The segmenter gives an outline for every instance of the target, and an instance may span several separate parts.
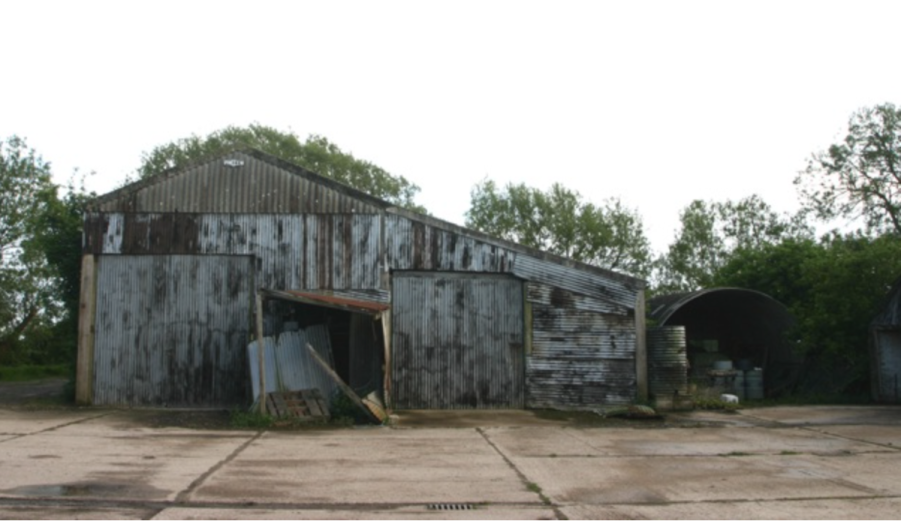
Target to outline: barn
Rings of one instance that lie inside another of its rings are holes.
[[[247,355],[258,322],[265,336],[313,335],[326,345],[333,371],[358,393],[376,392],[394,409],[583,408],[632,402],[647,392],[644,334],[644,281],[505,241],[434,218],[402,209],[257,150],[232,151],[216,158],[139,181],[95,199],[85,214],[76,398],[81,404],[189,407],[235,407],[250,402],[252,365]]]

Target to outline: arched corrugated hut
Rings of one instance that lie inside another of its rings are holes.
[[[765,392],[767,396],[775,396],[789,389],[796,380],[800,365],[787,334],[796,322],[785,306],[766,294],[753,290],[737,288],[714,288],[694,292],[663,295],[651,299],[648,306],[651,323],[657,326],[685,326],[687,354],[692,378],[702,379],[715,360],[732,360],[734,366],[741,368],[763,368]]]

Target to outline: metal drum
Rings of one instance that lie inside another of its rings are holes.
[[[658,406],[665,403],[674,404],[673,398],[688,393],[688,361],[686,351],[686,339],[684,326],[665,326],[667,327],[649,328],[647,332],[649,389],[651,394],[658,402]]]

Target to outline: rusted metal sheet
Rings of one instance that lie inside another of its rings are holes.
[[[605,300],[594,299],[556,287],[530,282],[527,287],[532,319],[531,324],[532,348],[527,367],[528,403],[529,407],[563,406],[586,407],[610,404],[630,403],[635,397],[636,387],[635,354],[636,338],[634,320],[629,310]]]
[[[419,272],[395,272],[392,284],[392,404],[399,409],[420,409],[522,408],[524,402],[523,282],[510,276]]]
[[[92,204],[94,210],[102,212],[153,213],[253,213],[276,214],[325,213],[375,213],[389,204],[341,184],[311,173],[298,166],[273,158],[265,154],[249,151],[233,153],[183,170],[161,174],[128,186],[99,198]]]
[[[250,257],[196,256],[105,256],[98,256],[96,331],[94,365],[94,403],[101,405],[113,404],[221,407],[241,403],[244,399],[246,372],[247,368],[243,353],[250,334],[250,313],[253,291],[252,263]]]
[[[660,398],[686,394],[688,389],[688,361],[686,349],[685,326],[669,326],[665,327],[649,328],[647,332],[648,346],[648,361],[650,392],[656,397]]]
[[[223,214],[198,215],[192,214],[90,214],[86,221],[86,252],[112,254],[165,254],[252,255],[257,257],[256,274],[259,287],[284,290],[288,289],[379,290],[381,285],[380,244],[380,217],[376,215],[283,215]]]

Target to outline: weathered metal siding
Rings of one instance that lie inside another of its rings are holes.
[[[85,253],[125,255],[158,254],[252,255],[257,256],[256,275],[259,287],[281,290],[295,289],[316,290],[379,290],[381,285],[380,250],[381,227],[380,216],[371,214],[343,215],[185,214],[91,214],[86,218]]]
[[[521,281],[507,276],[440,273],[399,273],[393,277],[392,344],[392,379],[393,405],[399,409],[421,409],[522,408],[524,404],[523,290]]]
[[[688,361],[686,349],[686,334],[684,326],[668,326],[666,327],[649,328],[647,332],[649,385],[651,394],[658,398],[669,397],[677,394],[682,395],[686,394],[688,390]]]
[[[115,404],[219,407],[244,402],[247,370],[244,353],[250,334],[250,306],[253,296],[252,262],[248,256],[102,256],[98,257],[96,332],[94,351],[94,404]]]
[[[505,273],[512,271],[517,255],[510,250],[459,233],[443,230],[402,216],[389,214],[386,218],[386,237],[387,263],[394,270],[409,270],[460,271]]]
[[[622,276],[613,276],[609,273],[567,260],[547,258],[538,251],[534,256],[495,244],[488,240],[473,237],[462,231],[445,229],[399,215],[388,213],[386,217],[386,243],[387,263],[392,269],[405,270],[462,271],[505,273],[510,273],[526,280],[540,282],[607,302],[616,307],[617,311],[634,309],[636,294],[642,289],[637,280]]]
[[[527,288],[532,320],[531,328],[532,344],[527,366],[528,407],[568,406],[573,407],[587,407],[602,404],[632,403],[636,394],[635,350],[636,342],[634,310],[612,303],[537,282],[529,282]]]
[[[350,188],[311,174],[299,167],[261,155],[257,156],[237,151],[225,157],[177,172],[159,175],[100,198],[93,208],[101,212],[182,213],[259,213],[270,214],[331,213],[376,213],[387,204]]]

